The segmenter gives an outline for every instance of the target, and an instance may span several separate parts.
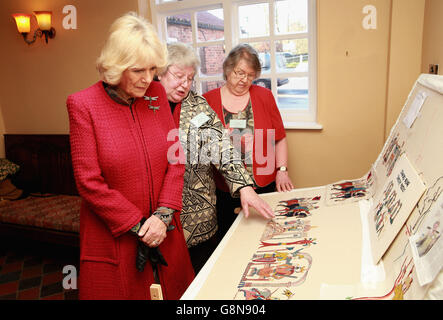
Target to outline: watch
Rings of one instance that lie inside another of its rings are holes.
[[[288,171],[287,167],[285,166],[281,166],[276,169],[279,171],[284,171],[284,172]]]

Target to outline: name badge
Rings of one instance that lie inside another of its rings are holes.
[[[192,124],[198,128],[205,123],[210,119],[205,113],[202,112],[196,116],[191,120],[190,121]]]
[[[230,128],[234,128],[245,129],[246,127],[246,120],[244,119],[241,120],[237,119],[231,119],[229,123]]]

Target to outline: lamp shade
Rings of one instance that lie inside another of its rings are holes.
[[[12,14],[12,17],[14,17],[17,27],[18,31],[21,33],[29,33],[30,31],[30,19],[31,15],[27,14],[23,14],[17,13],[19,14]]]
[[[34,15],[35,15],[40,29],[43,31],[49,31],[51,28],[51,20],[52,12],[50,11],[34,11]]]

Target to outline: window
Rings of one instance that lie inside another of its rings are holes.
[[[262,74],[254,83],[271,89],[275,97],[286,128],[321,128],[316,122],[317,99],[316,82],[316,0],[156,0],[151,0],[153,23],[158,29],[159,35],[164,41],[171,42],[178,41],[190,44],[197,50],[201,60],[200,72],[196,76],[195,89],[201,94],[223,85],[222,64],[227,53],[238,43],[248,43],[257,50],[262,66]]]

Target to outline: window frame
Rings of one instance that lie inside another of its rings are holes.
[[[150,0],[152,23],[157,29],[160,39],[167,41],[167,28],[166,17],[174,14],[191,13],[192,41],[191,45],[196,51],[201,47],[219,45],[224,46],[225,52],[229,52],[237,43],[244,42],[271,41],[271,56],[276,56],[274,41],[289,40],[308,37],[309,67],[308,72],[302,73],[284,73],[276,71],[276,59],[271,59],[271,67],[270,72],[265,74],[267,78],[271,78],[274,97],[278,100],[277,89],[277,78],[286,77],[308,77],[309,99],[309,110],[280,109],[285,129],[323,129],[317,121],[317,0],[308,0],[308,33],[276,35],[274,31],[274,4],[276,0],[191,0],[162,2],[162,0]],[[265,37],[241,38],[239,34],[239,24],[238,7],[242,5],[268,3],[270,16],[270,35]],[[224,38],[219,40],[199,41],[197,37],[197,19],[195,12],[223,8],[224,20]],[[201,92],[201,85],[203,81],[223,81],[222,75],[202,75],[198,72],[195,77],[196,90]]]

